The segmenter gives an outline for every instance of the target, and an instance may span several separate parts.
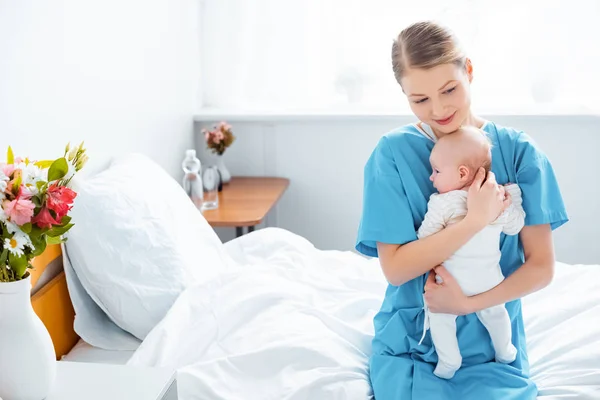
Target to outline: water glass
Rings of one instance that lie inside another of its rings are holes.
[[[203,173],[202,179],[204,188],[204,194],[203,199],[202,210],[209,210],[218,208],[218,191],[220,180],[220,175],[216,166],[208,166]]]

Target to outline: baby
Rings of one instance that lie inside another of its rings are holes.
[[[467,191],[480,167],[484,167],[487,173],[491,166],[491,144],[483,131],[473,127],[462,127],[455,132],[441,138],[434,147],[430,157],[430,161],[433,171],[430,179],[438,192],[429,198],[428,209],[423,222],[418,231],[418,238],[427,237],[464,218],[467,212]],[[499,241],[502,232],[508,235],[517,235],[524,224],[525,213],[522,207],[521,191],[516,184],[504,186],[512,199],[512,203],[494,222],[483,229],[442,264],[457,281],[465,295],[470,296],[487,291],[498,285],[504,278],[499,263],[501,256]],[[429,325],[433,342],[439,359],[433,374],[441,378],[450,379],[461,366],[462,359],[456,335],[456,315],[432,313],[425,308],[425,325],[421,342]],[[511,342],[511,324],[507,310],[503,304],[476,312],[477,316],[490,334],[497,362],[510,363],[515,360],[517,351]]]

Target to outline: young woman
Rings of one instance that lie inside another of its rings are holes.
[[[520,298],[549,284],[553,276],[554,262],[552,231],[568,220],[560,191],[550,162],[529,136],[520,131],[486,121],[470,112],[470,92],[473,70],[470,60],[464,55],[452,33],[435,23],[421,22],[408,27],[400,33],[392,48],[392,63],[395,76],[419,122],[399,128],[381,138],[365,166],[363,211],[356,247],[361,253],[378,258],[389,284],[381,309],[374,319],[375,331],[370,368],[370,378],[376,400],[477,399],[527,400],[537,398],[537,388],[530,379]],[[429,178],[432,172],[429,162],[430,153],[436,139],[455,131],[460,125],[471,125],[482,129],[492,141],[492,170],[486,178],[481,170],[468,194],[468,214],[463,220],[429,237],[417,241],[416,233],[426,212],[427,201],[434,190]],[[501,213],[508,203],[502,185],[516,182],[521,188],[526,220],[520,235],[503,237],[501,241],[501,267],[506,279],[493,289],[472,297],[465,296],[454,279],[440,264]],[[456,314],[457,335],[462,357],[462,366],[451,380],[440,379],[433,374],[437,359],[430,335],[419,345],[424,323],[424,300],[432,312]],[[519,353],[512,364],[497,363],[489,335],[474,312],[505,302],[511,319],[513,343]],[[441,275],[444,284],[436,284],[434,274]]]

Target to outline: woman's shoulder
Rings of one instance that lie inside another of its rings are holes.
[[[376,146],[374,152],[384,151],[385,152],[394,152],[408,145],[412,147],[416,144],[425,144],[431,140],[426,138],[419,129],[416,124],[412,123],[410,124],[402,125],[384,133],[380,136]]]
[[[504,142],[508,141],[517,144],[523,144],[536,145],[534,140],[525,131],[512,127],[506,126],[489,121],[487,121],[485,127],[484,125],[484,130],[490,131],[494,131],[497,136],[499,141]]]
[[[371,173],[374,171],[381,173],[384,171],[397,173],[398,165],[405,165],[408,160],[413,160],[418,154],[425,153],[427,139],[418,129],[415,124],[407,124],[393,129],[381,135],[364,168]]]
[[[488,121],[483,129],[489,132],[495,133],[496,137],[495,144],[502,148],[504,153],[508,153],[513,155],[515,161],[522,165],[540,158],[545,159],[546,156],[537,143],[534,138],[524,131],[513,127],[505,126]]]
[[[396,141],[402,141],[414,139],[420,139],[424,137],[417,127],[416,123],[411,123],[409,124],[403,125],[395,128],[389,131],[384,133],[381,138],[382,140],[387,141],[395,142]]]

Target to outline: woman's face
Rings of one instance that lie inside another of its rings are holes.
[[[408,69],[401,80],[401,86],[409,101],[410,107],[417,118],[439,132],[445,134],[452,132],[459,128],[470,115],[470,83],[472,79],[472,71],[470,61],[465,67],[461,68],[454,64],[444,64],[428,69]]]

